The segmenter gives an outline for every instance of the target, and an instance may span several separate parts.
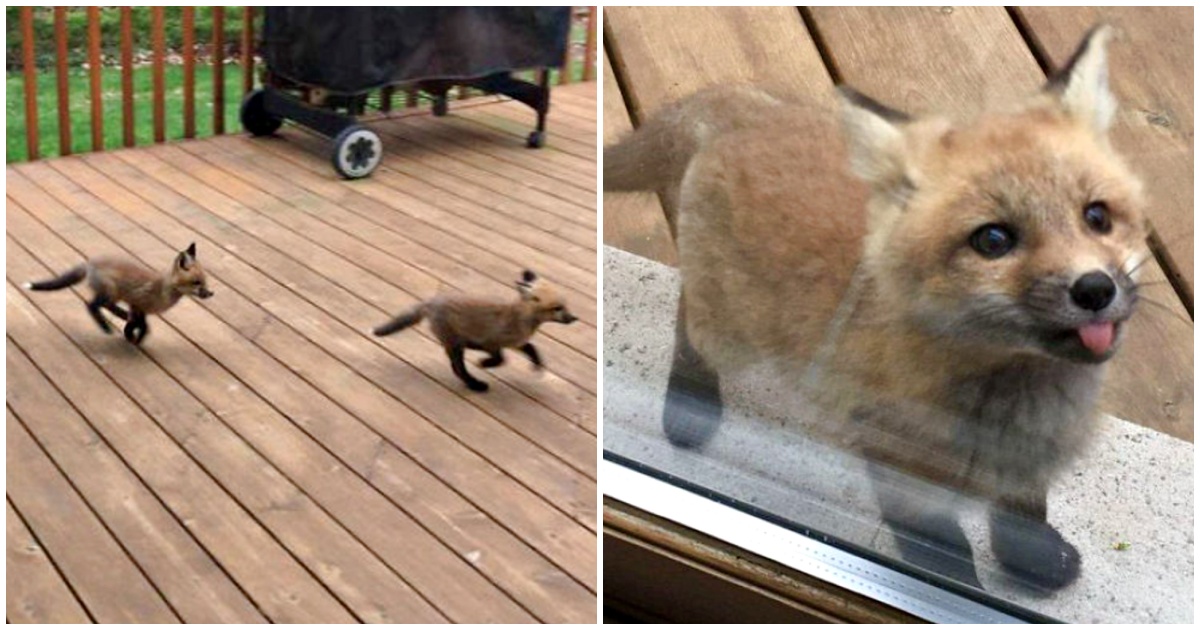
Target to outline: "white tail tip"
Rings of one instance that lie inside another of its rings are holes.
[[[33,284],[30,282],[26,282],[21,285],[21,286],[26,289],[28,290],[33,288]]]

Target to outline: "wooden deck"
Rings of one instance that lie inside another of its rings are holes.
[[[524,106],[490,99],[464,103],[442,120],[422,113],[371,123],[384,139],[387,157],[372,178],[351,182],[336,179],[328,161],[329,142],[292,127],[267,140],[233,136],[14,165],[7,169],[7,620],[15,622],[426,622],[594,622],[596,617],[596,86],[587,82],[554,89],[548,148],[533,152],[522,145],[534,117]],[[538,345],[549,369],[541,376],[516,357],[497,370],[473,369],[493,387],[485,396],[471,393],[453,376],[443,350],[422,330],[379,339],[367,331],[401,309],[444,289],[508,296],[526,266],[560,285],[580,323],[542,328]],[[19,283],[51,276],[97,254],[122,253],[160,269],[193,240],[216,295],[205,302],[186,300],[152,324],[141,350],[97,330],[76,294],[26,292]]]
[[[1141,311],[1131,324],[1124,349],[1112,363],[1103,408],[1113,414],[1187,440],[1193,440],[1193,94],[1193,13],[1191,8],[821,8],[774,8],[608,8],[605,12],[604,137],[608,143],[664,105],[718,82],[745,81],[770,83],[832,100],[835,81],[848,83],[894,107],[909,111],[969,111],[991,98],[1005,98],[1036,90],[1045,80],[1047,70],[1064,62],[1087,29],[1099,21],[1111,22],[1123,33],[1110,49],[1111,83],[1122,105],[1113,140],[1148,185],[1157,265],[1145,271]],[[605,243],[673,265],[674,251],[658,202],[647,196],[607,194],[604,211]]]

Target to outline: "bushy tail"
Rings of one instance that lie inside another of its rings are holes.
[[[658,191],[678,184],[699,144],[695,129],[697,121],[686,120],[684,115],[692,103],[691,99],[669,106],[613,145],[604,148],[603,186],[605,190],[618,191]]]
[[[38,291],[51,291],[63,289],[78,283],[82,281],[87,275],[87,265],[80,265],[53,279],[39,282],[28,282],[23,285],[26,289]]]
[[[387,323],[376,328],[372,331],[374,335],[379,336],[389,335],[412,326],[418,323],[424,319],[426,315],[426,305],[422,304],[402,314]]]

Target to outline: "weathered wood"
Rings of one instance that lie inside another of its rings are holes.
[[[194,23],[195,7],[182,7],[183,69],[183,138],[193,138],[195,134],[195,41]]]
[[[68,155],[72,154],[71,127],[71,121],[69,104],[68,61],[68,34],[66,24],[66,13],[67,7],[59,6],[54,8],[54,27],[56,82],[57,92],[59,139],[59,155]]]
[[[120,7],[121,53],[122,127],[122,144],[126,147],[131,147],[135,145],[133,94],[133,66],[132,55],[133,47],[132,24],[132,7]]]
[[[152,60],[152,98],[153,134],[154,142],[160,143],[165,141],[165,82],[164,75],[165,53],[164,7],[152,7],[152,31],[151,35],[153,51]]]
[[[588,82],[595,80],[596,67],[598,23],[598,7],[589,5],[587,19],[587,30],[584,53],[583,64],[583,81]]]
[[[100,151],[104,149],[103,121],[103,101],[101,83],[102,64],[100,52],[101,48],[100,7],[87,7],[88,33],[88,50],[90,90],[92,151]]]
[[[10,500],[6,504],[6,620],[10,623],[89,623],[91,620],[37,540],[14,510]],[[13,411],[7,410],[10,423]]]
[[[200,623],[262,623],[266,620],[223,570],[160,503],[118,456],[53,387],[48,379],[10,339],[7,344],[8,404],[94,510],[184,621]]]
[[[1112,134],[1116,147],[1130,158],[1133,168],[1146,180],[1151,201],[1149,215],[1167,262],[1166,270],[1183,289],[1181,297],[1190,309],[1194,293],[1193,256],[1194,236],[1194,102],[1193,7],[1022,7],[1014,10],[1035,54],[1049,66],[1057,69],[1071,55],[1082,34],[1097,23],[1109,23],[1119,30],[1118,38],[1109,47],[1111,85],[1121,106]]]
[[[25,111],[25,122],[27,156],[29,160],[37,160],[40,154],[39,147],[39,134],[37,98],[38,87],[36,77],[35,42],[33,23],[33,7],[25,6],[20,8],[20,21],[22,32],[22,65]]]
[[[619,248],[641,256],[674,266],[676,262],[676,253],[662,208],[657,198],[651,194],[634,194],[609,192],[605,194],[603,229],[605,244]],[[633,129],[619,87],[606,55],[604,78],[604,141],[607,146]]]
[[[243,29],[241,42],[243,99],[253,90],[255,61],[254,56],[255,43],[254,38],[254,7],[243,7]]]
[[[822,8],[812,8],[812,16],[837,73],[848,83],[891,106],[914,113],[940,111],[966,115],[989,102],[1014,100],[1039,89],[1046,79],[1013,23],[1001,7],[951,8]],[[1102,409],[1120,417],[1186,439],[1191,439],[1193,414],[1192,329],[1188,317],[1168,286],[1162,285],[1162,271],[1150,262],[1142,275],[1144,297],[1170,305],[1170,311],[1147,306],[1127,325],[1128,342],[1110,368]],[[1122,79],[1114,74],[1114,86]]]
[[[295,148],[289,131],[285,141],[229,137],[20,166],[8,172],[8,268],[14,282],[64,269],[87,254],[118,252],[159,267],[185,243],[195,241],[220,301],[184,302],[157,321],[141,352],[100,334],[73,292],[32,294],[18,312],[41,313],[60,333],[31,337],[10,304],[26,297],[10,288],[9,332],[79,413],[271,621],[346,620],[347,610],[361,621],[436,620],[405,593],[414,591],[446,619],[461,620],[588,622],[595,616],[595,363],[576,344],[595,354],[595,329],[582,323],[560,330],[590,330],[563,343],[548,336],[540,343],[550,371],[537,381],[516,354],[488,380],[496,385],[485,399],[466,391],[450,372],[444,352],[423,330],[379,340],[364,332],[410,300],[438,291],[441,284],[508,293],[519,265],[492,263],[495,278],[479,271],[479,260],[494,261],[510,239],[546,256],[553,266],[594,274],[594,249],[571,264],[549,255],[573,247],[551,231],[525,236],[539,224],[519,214],[520,199],[492,193],[492,204],[459,196],[452,181],[434,185],[408,175],[359,195],[360,183],[331,178],[324,156]],[[236,524],[216,529],[196,502],[243,506],[247,516],[312,583],[343,606],[338,613],[281,615],[261,604],[280,585],[279,570],[248,573],[241,567],[261,561],[225,539],[240,539]],[[423,239],[443,232],[433,224],[458,216],[499,233],[484,245],[467,247],[449,237],[427,246],[392,224],[391,217],[415,203],[421,218],[404,220]],[[184,486],[169,484],[171,470],[191,471]],[[595,295],[567,288],[587,303],[594,322]],[[202,492],[204,479],[228,496]],[[107,477],[97,471],[94,494]],[[491,208],[502,199],[509,215]],[[390,186],[410,186],[403,196]]]
[[[711,85],[740,82],[770,85],[782,90],[815,98],[826,98],[832,95],[833,87],[797,10],[791,7],[753,8],[640,8],[610,7],[605,10],[605,39],[609,60],[630,106],[629,115],[635,126],[658,108]]]
[[[95,515],[11,412],[7,410],[6,439],[6,492],[10,500],[39,538],[68,582],[97,621],[101,623],[175,623],[178,618]],[[17,291],[10,284],[6,292],[10,297]],[[14,304],[9,297],[10,314]]]
[[[212,10],[212,20],[213,38],[211,59],[212,67],[213,93],[213,127],[215,135],[222,135],[225,130],[224,120],[225,116],[224,43],[224,7],[214,6]]]

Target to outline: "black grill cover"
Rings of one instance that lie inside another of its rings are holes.
[[[356,93],[396,83],[426,79],[459,79],[474,78],[502,71],[561,66],[570,24],[570,7],[537,8],[533,7],[371,7],[349,8],[311,7],[267,7],[264,19],[263,54],[272,73],[296,83],[323,88],[340,93]]]

